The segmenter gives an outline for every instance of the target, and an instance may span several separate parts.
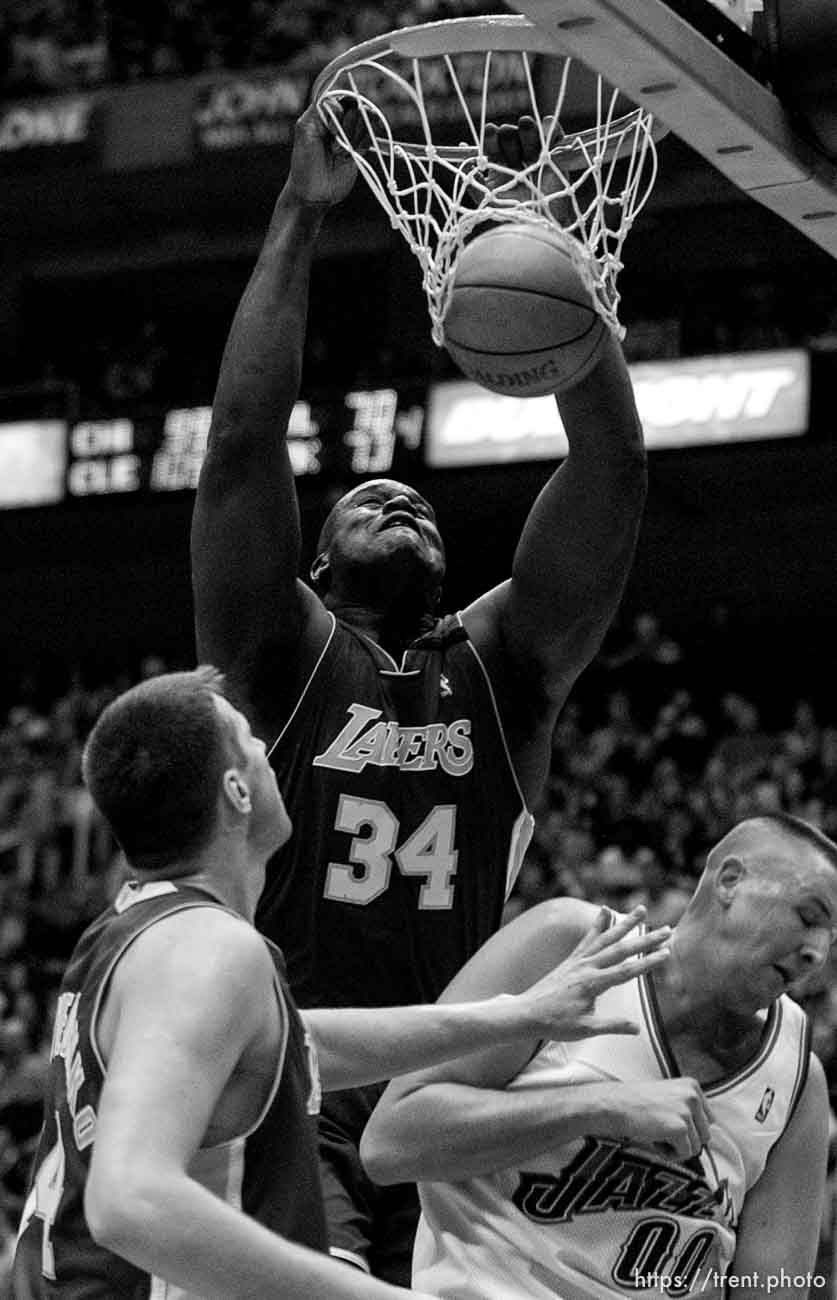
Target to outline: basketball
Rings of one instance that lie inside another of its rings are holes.
[[[585,377],[596,362],[608,330],[559,236],[547,228],[525,224],[504,224],[479,235],[464,247],[457,267],[450,306],[444,324],[446,350],[466,376],[494,392],[527,398],[567,389]]]

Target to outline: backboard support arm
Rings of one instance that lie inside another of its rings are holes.
[[[789,222],[832,256],[837,257],[837,165],[802,137],[778,97],[661,0],[543,0],[515,0],[512,6],[558,40],[566,51],[602,75],[630,99],[651,111],[684,141],[748,195]]]

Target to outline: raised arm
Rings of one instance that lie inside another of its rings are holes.
[[[261,730],[279,720],[265,717],[263,701],[247,699],[266,649],[288,653],[308,623],[326,620],[317,599],[297,581],[300,546],[298,507],[285,434],[299,387],[307,313],[309,278],[316,238],[326,211],[349,191],[356,171],[348,155],[337,147],[312,108],[298,122],[288,178],[276,204],[263,248],[235,315],[222,360],[216,392],[207,453],[199,481],[192,528],[192,563],[198,657],[225,670],[252,707]]]
[[[627,368],[618,341],[608,335],[601,358],[586,379],[556,398],[569,442],[570,453],[539,494],[528,517],[514,557],[511,580],[480,599],[465,612],[465,621],[476,644],[486,650],[504,693],[511,689],[504,713],[511,722],[511,742],[517,758],[532,729],[529,718],[536,718],[543,734],[548,734],[576,678],[598,649],[618,605],[633,557],[646,491],[646,462],[641,430]],[[523,716],[521,735],[515,736],[515,716]]]
[[[541,491],[527,519],[514,557],[511,585],[502,615],[503,634],[517,664],[536,663],[547,700],[556,708],[561,704],[577,675],[597,650],[619,603],[632,560],[646,491],[646,464],[642,434],[627,368],[619,344],[609,335],[601,359],[588,377],[556,399],[569,442],[569,456]]]
[[[512,758],[527,801],[532,804],[540,794],[548,769],[552,734],[557,717],[576,679],[598,650],[620,602],[634,554],[647,486],[645,449],[627,368],[618,341],[608,332],[600,357],[589,375],[556,398],[569,443],[569,455],[539,493],[527,518],[514,557],[511,578],[479,598],[462,613],[465,627],[491,673]]]

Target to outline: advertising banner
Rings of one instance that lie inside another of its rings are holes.
[[[785,350],[641,363],[629,367],[648,450],[674,449],[700,445],[797,436],[807,431],[809,415],[810,357],[804,350]],[[464,379],[434,385],[429,394],[425,446],[427,464],[434,467],[563,458],[567,451],[566,436],[552,396],[527,399],[496,395]]]
[[[40,166],[64,163],[75,164],[94,155],[94,131],[98,118],[99,97],[91,94],[75,94],[56,98],[0,103],[0,166],[16,168],[29,162]]]
[[[295,121],[306,105],[310,79],[307,75],[274,70],[266,73],[248,72],[219,76],[197,85],[192,117],[195,146],[201,152],[268,146],[272,148],[290,144]]]

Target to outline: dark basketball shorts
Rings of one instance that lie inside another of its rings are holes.
[[[419,1212],[417,1193],[413,1183],[379,1187],[370,1180],[361,1164],[358,1148],[363,1128],[383,1089],[381,1085],[324,1094],[320,1119],[320,1168],[331,1254],[388,1282],[409,1288],[410,1282],[413,1243]]]

